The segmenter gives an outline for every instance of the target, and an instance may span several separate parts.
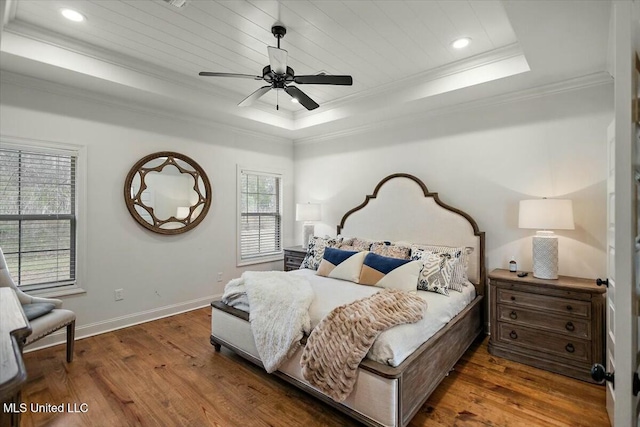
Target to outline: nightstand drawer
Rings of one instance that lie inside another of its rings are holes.
[[[507,323],[498,323],[498,340],[519,346],[542,352],[546,354],[560,356],[569,359],[589,363],[591,359],[590,341],[586,341],[558,335]]]
[[[289,269],[299,269],[300,266],[304,258],[305,257],[293,256],[285,255],[285,260],[284,258],[285,266]]]
[[[584,301],[580,301],[542,295],[531,293],[527,293],[504,289],[497,289],[497,303],[502,304],[532,308],[550,312],[559,313],[587,318],[591,318],[591,303]]]
[[[284,248],[284,271],[288,271],[295,270],[299,269],[306,255],[306,249],[301,246],[296,247]]]
[[[507,306],[499,304],[497,310],[497,316],[499,321],[507,322],[522,325],[533,328],[543,329],[548,331],[585,339],[591,339],[591,324],[589,320],[578,319],[567,316],[556,316],[541,312],[533,311],[515,306]]]

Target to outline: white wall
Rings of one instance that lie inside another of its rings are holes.
[[[574,201],[576,231],[560,231],[560,274],[592,277],[605,276],[605,228],[606,128],[613,116],[612,85],[607,85],[500,105],[479,108],[438,116],[428,116],[413,122],[357,134],[295,145],[288,141],[147,114],[75,96],[5,83],[1,84],[0,134],[87,146],[88,173],[86,269],[82,285],[87,293],[64,298],[64,306],[75,311],[78,317],[78,337],[208,304],[212,297],[221,293],[225,282],[247,269],[281,269],[281,261],[237,269],[235,259],[236,166],[279,168],[285,175],[284,246],[296,244],[301,240],[301,224],[294,222],[294,202],[322,202],[324,219],[316,229],[318,234],[335,234],[335,226],[346,211],[361,203],[383,177],[400,171],[416,175],[446,203],[470,213],[486,233],[488,270],[506,266],[510,256],[515,255],[521,269],[531,270],[531,231],[517,228],[517,201],[533,197],[568,197]],[[144,155],[163,150],[178,151],[196,160],[206,170],[213,188],[213,203],[205,220],[193,230],[179,236],[165,236],[146,231],[130,217],[123,200],[123,182],[131,166]],[[114,289],[124,288],[124,301],[114,302]],[[62,340],[61,334],[41,341],[43,345]],[[223,282],[216,282],[217,272],[223,272]]]
[[[430,191],[438,192],[443,202],[467,212],[476,219],[480,229],[486,232],[487,269],[504,268],[513,254],[521,269],[531,271],[531,237],[536,231],[518,228],[518,202],[523,199],[543,197],[570,198],[574,203],[576,230],[558,231],[560,274],[592,278],[605,275],[606,209],[606,129],[613,117],[612,84],[595,87],[498,105],[480,107],[440,116],[426,116],[413,122],[386,128],[376,127],[368,132],[309,142],[296,143],[294,147],[296,202],[322,202],[324,219],[316,228],[316,234],[335,234],[335,226],[346,211],[360,204],[382,178],[396,172],[410,173],[424,181]],[[300,227],[295,223],[296,242],[300,237]]]
[[[293,245],[293,151],[291,141],[264,137],[230,129],[200,125],[139,112],[77,97],[3,83],[1,87],[0,130],[1,135],[82,145],[87,147],[87,239],[82,286],[86,294],[64,297],[64,306],[77,314],[77,337],[208,304],[214,296],[222,293],[224,284],[230,279],[239,276],[244,269],[282,269],[282,261],[236,269],[236,164],[282,170],[284,177],[284,245]],[[127,211],[123,198],[124,180],[130,168],[144,155],[163,150],[180,152],[196,160],[206,172],[212,185],[213,201],[207,217],[194,229],[184,234],[169,236],[152,233],[136,223]],[[125,300],[114,302],[114,289],[123,288]],[[63,338],[59,336],[40,341],[47,344]],[[223,272],[223,282],[217,282],[217,272]]]

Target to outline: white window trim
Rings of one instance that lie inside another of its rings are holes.
[[[35,290],[22,290],[30,295],[45,297],[59,297],[86,293],[86,238],[87,220],[86,216],[87,190],[87,147],[78,145],[46,140],[38,140],[0,134],[0,147],[12,149],[31,149],[45,153],[71,155],[76,156],[76,265],[75,282],[67,285]]]
[[[236,169],[236,260],[236,266],[239,267],[276,261],[280,261],[284,259],[283,242],[284,208],[283,201],[284,183],[285,175],[283,171],[275,169],[264,168],[246,167],[238,164]],[[241,202],[240,198],[241,190],[241,177],[242,171],[258,174],[276,176],[280,178],[280,204],[281,214],[280,246],[281,250],[276,254],[258,257],[246,260],[242,260],[240,243],[241,235]]]

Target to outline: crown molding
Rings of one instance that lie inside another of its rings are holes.
[[[296,126],[305,120],[318,114],[331,114],[339,109],[348,108],[355,103],[376,103],[390,93],[394,93],[402,88],[417,87],[434,81],[517,57],[525,57],[518,42],[510,45],[470,57],[385,84],[342,97],[322,104],[322,111],[292,111],[284,109],[274,112],[271,105],[261,102],[255,103],[251,108],[273,116],[284,118],[292,122],[294,130],[302,130],[310,125]],[[232,105],[237,104],[238,94],[217,86],[206,84],[201,80],[174,71],[153,66],[136,58],[116,53],[36,26],[20,20],[13,20],[6,28],[7,32],[93,59],[178,86],[220,98]]]
[[[426,119],[464,111],[499,105],[525,101],[531,99],[608,84],[612,84],[613,80],[610,74],[603,71],[541,86],[507,93],[467,102],[463,102],[443,108],[436,108],[407,115],[401,118],[394,118],[379,121],[369,124],[320,135],[293,139],[294,146],[308,145],[323,142],[342,137],[358,135],[382,128],[387,129],[406,126],[408,124]]]
[[[265,127],[265,132],[253,130],[222,122],[223,118],[206,118],[202,116],[183,116],[174,111],[124,101],[120,98],[89,89],[83,89],[2,70],[0,82],[53,93],[148,115],[197,125],[212,129],[229,131],[263,139],[298,145],[325,141],[344,136],[360,134],[377,129],[393,127],[455,112],[524,100],[612,82],[611,76],[606,73],[596,73],[542,86],[455,104],[441,108],[435,106],[427,107],[422,111],[408,114],[400,118],[379,119],[367,124],[333,132],[323,133],[323,124],[330,124],[333,120],[297,127],[300,122],[312,117],[318,112],[281,110],[275,113],[272,106],[258,102],[252,107],[259,114],[270,114],[268,118],[259,120],[232,112],[227,113],[235,119]],[[171,70],[155,67],[136,58],[112,52],[38,27],[20,20],[11,20],[5,28],[7,33],[112,65],[142,76],[159,80],[180,89],[190,90],[217,98],[225,104],[236,105],[237,93]],[[355,104],[383,105],[386,96],[404,87],[415,87],[503,61],[524,56],[520,45],[516,43],[389,83],[345,96],[323,104],[321,114],[333,114],[338,118],[348,118],[355,114],[348,109]],[[269,123],[270,118],[288,120],[293,127]],[[307,129],[311,136],[294,138]],[[426,99],[431,95],[410,100]],[[290,139],[280,135],[291,135]]]
[[[385,84],[349,95],[340,98],[323,104],[323,111],[328,111],[346,106],[346,105],[357,101],[378,98],[389,92],[396,92],[398,89],[409,86],[415,87],[419,85],[437,80],[446,77],[516,57],[524,55],[518,43],[513,44],[460,60]],[[298,120],[313,115],[313,112],[305,111],[299,111],[294,113],[294,120]]]
[[[145,115],[163,120],[170,120],[203,127],[219,131],[225,131],[248,136],[272,142],[290,145],[293,141],[288,138],[242,128],[204,118],[184,116],[137,104],[123,101],[118,98],[105,94],[53,82],[8,71],[3,70],[0,74],[0,83],[48,93],[97,104],[117,109]]]
[[[178,86],[223,99],[233,105],[237,105],[239,97],[246,96],[219,86],[208,84],[196,76],[191,77],[165,68],[157,67],[133,57],[113,52],[91,44],[73,39],[46,29],[18,20],[12,20],[3,30],[8,33],[61,49],[134,72]],[[274,113],[272,106],[262,102],[257,102],[251,108],[293,121],[293,112],[289,110],[278,110]]]

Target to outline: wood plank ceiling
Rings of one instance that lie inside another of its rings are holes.
[[[516,43],[516,37],[500,1],[364,1],[360,0],[326,1],[273,1],[261,0],[239,1],[189,0],[185,7],[177,8],[159,0],[62,0],[32,1],[20,0],[17,5],[15,19],[82,42],[153,64],[158,70],[169,69],[183,74],[189,78],[196,78],[200,70],[260,75],[263,67],[268,64],[267,46],[277,44],[270,30],[274,23],[281,22],[288,30],[280,46],[289,52],[289,64],[297,74],[350,74],[355,78],[353,87],[306,85],[300,88],[321,104],[364,92],[371,93],[403,80],[472,56]],[[238,102],[260,86],[262,82],[229,78],[208,78],[207,84],[222,86],[238,93]],[[70,23],[58,13],[62,7],[71,7],[85,15],[87,20],[81,24]],[[455,50],[450,43],[460,37],[469,37],[473,40],[467,49]],[[293,112],[304,108],[299,105],[281,101],[281,106]],[[275,90],[263,98],[265,103],[276,104]]]

